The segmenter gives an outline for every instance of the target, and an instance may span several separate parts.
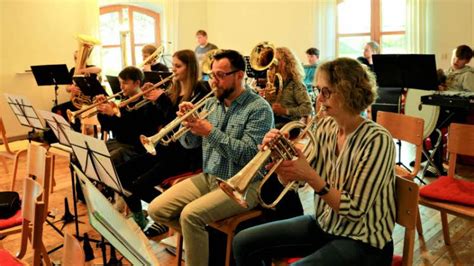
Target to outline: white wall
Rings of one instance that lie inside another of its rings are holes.
[[[75,38],[76,34],[81,33],[92,35],[96,35],[98,27],[98,6],[95,0],[80,1],[76,0],[50,0],[46,1],[10,0],[1,0],[0,5],[0,110],[9,136],[16,136],[25,134],[28,129],[20,125],[7,105],[3,93],[23,95],[29,99],[37,109],[50,110],[53,105],[54,91],[53,86],[46,86],[38,87],[32,74],[24,72],[32,65],[57,64],[65,63],[70,67],[74,66],[73,51],[77,49],[78,43]],[[69,97],[61,86],[60,91],[60,102],[65,100]]]

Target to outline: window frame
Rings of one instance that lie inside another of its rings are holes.
[[[161,36],[160,32],[161,18],[160,13],[155,12],[151,10],[141,7],[133,5],[108,5],[100,8],[100,15],[109,13],[118,12],[119,16],[119,21],[122,25],[124,20],[122,9],[127,8],[129,16],[128,21],[129,22],[128,29],[129,27],[130,41],[131,65],[137,65],[137,59],[135,51],[135,46],[149,44],[147,43],[135,43],[134,30],[134,23],[133,12],[141,13],[154,18],[155,20],[155,44],[161,43]],[[116,45],[102,45],[103,48],[118,48],[123,49],[122,44]]]
[[[404,31],[382,31],[381,26],[382,28],[382,21],[381,4],[382,0],[371,0],[371,13],[370,28],[370,32],[350,33],[339,33],[338,22],[339,24],[339,13],[340,12],[336,11],[336,52],[339,57],[339,39],[342,37],[354,37],[369,36],[371,41],[375,41],[380,45],[380,49],[383,49],[381,41],[383,35],[406,35],[406,26]],[[337,5],[343,2],[343,0],[338,0]]]

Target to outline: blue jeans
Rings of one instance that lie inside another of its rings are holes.
[[[307,215],[269,223],[249,228],[242,231],[237,234],[233,241],[233,251],[237,266],[270,265],[271,258],[304,257],[292,265],[298,266],[307,265],[391,265],[393,253],[393,242],[388,242],[382,250],[378,249],[360,241],[328,234],[321,229],[318,223],[313,216]]]

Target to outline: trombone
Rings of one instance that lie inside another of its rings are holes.
[[[266,203],[261,196],[261,189],[266,182],[272,175],[280,164],[285,160],[290,160],[298,155],[294,144],[303,144],[303,153],[307,161],[311,161],[315,157],[316,151],[316,139],[313,133],[310,131],[314,126],[317,119],[320,115],[324,108],[321,108],[317,115],[311,118],[306,125],[299,121],[291,121],[281,128],[281,133],[288,133],[292,130],[298,128],[302,130],[296,139],[292,141],[282,135],[273,140],[269,145],[263,147],[249,163],[241,169],[238,173],[228,180],[217,178],[218,185],[226,194],[244,208],[248,208],[248,204],[246,200],[246,196],[250,184],[254,181],[258,173],[264,178],[260,182],[257,192],[259,199],[261,205],[266,208],[274,208],[281,200],[288,191],[295,190],[301,185],[300,182],[294,181],[289,182],[275,200],[271,203]],[[265,176],[259,172],[267,163],[271,158],[274,163]]]
[[[66,112],[67,114],[68,119],[71,123],[75,123],[76,118],[81,116],[80,115],[88,112],[100,105],[113,99],[119,96],[124,96],[122,95],[122,91],[108,97],[103,101],[97,102],[93,104],[86,107],[81,108],[80,110],[74,111],[74,112],[68,109]],[[92,112],[85,117],[89,117],[94,115],[98,112]]]
[[[215,106],[208,110],[202,110],[207,101],[211,99],[215,92],[215,88],[206,95],[200,100],[196,103],[192,109],[188,111],[182,116],[176,118],[164,127],[156,134],[152,136],[148,137],[141,135],[140,140],[147,152],[153,155],[156,155],[156,150],[155,148],[156,144],[160,142],[162,145],[167,146],[170,142],[175,142],[186,133],[189,131],[189,128],[183,127],[179,128],[176,132],[176,130],[181,124],[183,122],[190,117],[201,119],[205,119],[215,110]]]
[[[130,103],[135,101],[144,95],[148,93],[153,90],[158,88],[172,79],[177,75],[173,73],[169,76],[159,82],[155,84],[151,87],[144,89],[140,92],[119,103],[118,106],[118,111],[120,111],[120,108],[128,106]],[[138,107],[134,109],[137,109],[149,103],[149,99],[143,99],[134,106]]]
[[[143,66],[149,64],[154,60],[159,60],[159,59],[162,55],[164,51],[164,48],[161,44],[157,49],[142,62],[136,67],[141,68],[143,68]]]

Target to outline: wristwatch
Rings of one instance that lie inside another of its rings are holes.
[[[330,190],[330,186],[328,182],[326,182],[325,186],[319,191],[315,191],[316,194],[320,196],[322,196],[326,195],[329,191]]]

